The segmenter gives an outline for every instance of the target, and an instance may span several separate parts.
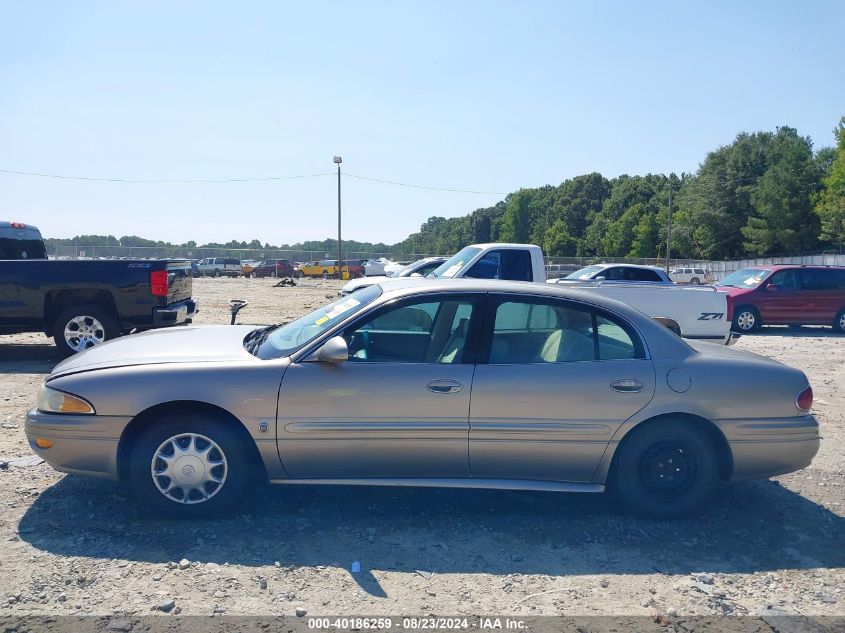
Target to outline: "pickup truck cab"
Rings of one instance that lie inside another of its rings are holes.
[[[577,289],[619,300],[651,317],[677,334],[686,338],[707,340],[729,344],[736,340],[730,331],[730,317],[726,294],[711,287],[680,287],[663,278],[655,284],[638,281],[610,281],[603,279],[569,280],[556,279],[547,283],[559,283],[569,289]],[[465,278],[511,280],[547,284],[542,250],[537,245],[507,243],[489,243],[468,246],[451,257],[426,276],[431,279],[444,278]],[[640,269],[657,270],[650,267],[636,267]]]
[[[16,223],[1,222],[0,227],[0,314],[0,334],[40,331],[53,338],[63,355],[70,355],[129,332],[190,322],[197,311],[197,303],[192,297],[191,263],[187,260],[48,260],[44,243],[37,228]]]
[[[804,266],[773,265],[741,269],[727,276],[717,283],[716,287],[728,294],[728,301],[732,308],[734,330],[741,333],[751,331],[763,325],[830,325],[838,332],[845,333],[845,267],[808,265]]]

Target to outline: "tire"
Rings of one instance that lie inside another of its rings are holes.
[[[156,513],[176,518],[196,518],[222,515],[230,512],[248,496],[256,482],[254,457],[247,447],[242,436],[234,426],[235,422],[220,415],[204,413],[164,414],[138,437],[131,452],[130,473],[130,485],[142,508],[151,508]],[[153,477],[154,467],[160,473],[166,469],[166,461],[155,456],[160,454],[166,457],[176,453],[174,443],[189,453],[192,447],[200,452],[196,455],[187,455],[177,458],[183,460],[178,472],[187,479],[180,481],[163,474]],[[203,493],[189,484],[197,482],[206,472],[221,480],[220,484],[207,478],[202,484]],[[163,491],[171,486],[168,495]],[[185,501],[186,490],[189,501]]]
[[[220,277],[221,275],[221,273],[219,269],[215,269],[214,273],[214,277]]]
[[[692,277],[689,283],[692,285],[700,285],[701,282],[699,278],[697,277]]]
[[[274,269],[270,274],[270,277],[275,278],[277,277],[277,273]]]
[[[845,308],[838,313],[833,322],[833,327],[834,331],[841,333],[845,333]]]
[[[761,319],[758,311],[753,306],[741,306],[735,309],[731,329],[736,332],[743,333],[748,333],[760,327],[761,323]]]
[[[101,306],[95,305],[79,305],[66,308],[59,313],[53,324],[53,336],[55,344],[62,355],[66,357],[120,336],[121,332],[116,321],[109,310]],[[74,332],[79,332],[79,336],[73,336]]]
[[[678,518],[699,512],[717,489],[719,482],[719,472],[716,448],[705,432],[694,423],[681,420],[664,419],[646,424],[633,430],[622,442],[614,459],[609,480],[610,490],[629,511],[648,518],[665,520]]]

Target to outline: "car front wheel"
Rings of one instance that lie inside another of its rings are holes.
[[[205,414],[179,414],[161,418],[142,434],[135,443],[131,456],[130,472],[131,486],[144,505],[157,513],[178,518],[190,518],[220,515],[230,510],[243,500],[250,488],[256,481],[253,460],[241,436],[233,426],[236,422]]]
[[[745,333],[755,330],[760,324],[760,319],[759,315],[755,309],[750,307],[741,307],[736,310],[733,320],[732,329],[741,333]]]
[[[717,488],[719,477],[716,449],[706,434],[695,423],[679,420],[666,419],[649,423],[632,431],[619,448],[611,472],[610,489],[624,506],[634,513],[653,519],[673,519],[689,515],[702,509]]]

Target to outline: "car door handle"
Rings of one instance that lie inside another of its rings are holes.
[[[460,392],[464,386],[461,383],[453,380],[432,380],[427,385],[427,389],[433,393],[453,393]]]
[[[635,379],[619,379],[621,380],[616,380],[610,383],[610,388],[615,391],[620,392],[640,392],[643,388],[643,384],[639,381]]]

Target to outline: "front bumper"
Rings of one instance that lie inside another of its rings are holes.
[[[812,414],[787,418],[724,420],[716,421],[730,445],[733,464],[732,480],[758,479],[793,472],[809,466],[820,447],[819,425]]]
[[[198,311],[198,301],[192,298],[153,310],[153,321],[154,327],[162,327],[190,322]]]
[[[44,413],[34,408],[26,414],[25,433],[29,444],[32,450],[52,467],[58,471],[114,479],[118,479],[117,452],[120,436],[131,418],[112,416],[56,414]],[[35,443],[36,438],[43,438],[51,441],[53,445],[46,449],[38,447]]]

